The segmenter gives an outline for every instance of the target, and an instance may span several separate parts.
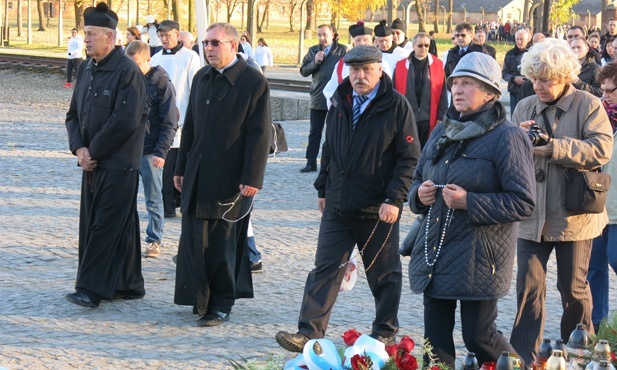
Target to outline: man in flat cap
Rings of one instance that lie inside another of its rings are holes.
[[[374,47],[361,45],[354,48],[343,58],[349,69],[349,75],[336,90],[327,118],[327,132],[322,154],[321,169],[315,184],[318,194],[318,205],[322,215],[315,260],[315,267],[308,275],[296,334],[279,331],[275,337],[280,346],[290,351],[301,352],[308,339],[324,338],[332,309],[345,273],[345,267],[356,244],[364,265],[367,279],[375,300],[376,317],[373,322],[371,336],[387,345],[394,344],[399,325],[397,316],[402,285],[401,263],[398,252],[399,238],[399,220],[420,152],[412,109],[406,99],[394,90],[391,79],[381,69],[382,52]]]
[[[399,60],[407,58],[411,52],[411,50],[404,49],[398,46],[394,41],[392,28],[386,25],[386,21],[382,20],[374,29],[375,35],[375,41],[377,46],[382,52],[382,58],[387,61],[390,66],[395,66]]]
[[[414,50],[407,59],[400,60],[395,67],[393,80],[395,89],[405,96],[412,106],[418,128],[419,140],[423,148],[427,141],[430,133],[439,121],[441,122],[448,108],[447,90],[443,62],[429,53],[430,37],[427,33],[420,32],[413,37],[412,42]]]
[[[79,238],[79,259],[75,293],[67,294],[65,298],[70,302],[85,307],[96,308],[102,299],[136,299],[145,296],[144,282],[141,270],[139,221],[137,210],[137,196],[140,164],[143,151],[147,114],[145,81],[137,65],[115,45],[117,16],[104,2],[84,10],[84,24],[86,52],[90,57],[78,72],[77,81],[66,120],[70,149],[77,157],[82,174]]]
[[[392,27],[393,42],[398,46],[405,49],[412,51],[413,47],[409,41],[406,35],[406,31],[404,22],[400,18],[396,18],[392,23],[391,29]]]
[[[305,173],[317,171],[317,158],[319,151],[326,115],[328,110],[325,98],[323,94],[323,90],[330,78],[336,64],[347,52],[347,48],[343,45],[334,40],[334,35],[332,27],[328,24],[323,24],[317,27],[319,44],[310,47],[307,53],[304,57],[300,69],[300,74],[304,77],[312,76],[312,82],[310,92],[310,128],[306,153],[307,164],[299,171]]]
[[[331,103],[330,99],[338,86],[345,78],[349,76],[349,66],[345,64],[342,57],[337,63],[332,73],[332,75],[329,81],[323,90],[323,95],[325,96],[328,108],[329,110]],[[352,39],[353,48],[360,45],[367,45],[372,46],[373,42],[372,37],[373,29],[365,26],[363,21],[358,21],[357,24],[354,24],[349,27],[349,32]],[[391,68],[387,61],[382,60],[382,69],[384,73],[391,75]]]
[[[175,102],[179,111],[178,129],[174,141],[164,162],[162,195],[163,195],[164,218],[176,218],[176,209],[180,204],[180,193],[174,188],[173,177],[188,103],[193,77],[201,67],[200,56],[189,49],[185,48],[183,43],[179,42],[180,28],[178,22],[171,20],[163,20],[158,27],[157,34],[163,48],[154,55],[151,60],[151,66],[161,66],[168,74],[176,92]],[[160,240],[156,243],[149,243],[145,253],[145,257],[157,257],[160,253]]]

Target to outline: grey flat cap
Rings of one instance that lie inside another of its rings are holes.
[[[348,65],[361,65],[373,63],[381,63],[382,59],[382,52],[377,47],[373,46],[364,45],[360,45],[351,49],[351,51],[347,52],[344,57],[344,63]]]
[[[467,54],[460,59],[453,72],[447,79],[447,83],[451,86],[453,77],[471,77],[484,83],[497,95],[501,97],[501,92],[499,86],[501,79],[501,69],[498,63],[490,56],[480,52],[472,52]]]

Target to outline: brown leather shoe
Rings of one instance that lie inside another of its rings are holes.
[[[384,337],[380,335],[372,333],[370,336],[371,337],[385,344],[385,346],[394,345],[396,344],[396,339],[395,335],[394,335],[390,337]]]
[[[275,338],[278,344],[283,348],[289,351],[301,353],[305,345],[310,339],[304,335],[300,333],[292,334],[284,331],[280,331],[276,334]]]

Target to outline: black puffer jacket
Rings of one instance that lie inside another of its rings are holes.
[[[425,218],[421,233],[413,247],[409,269],[409,277],[412,291],[441,299],[483,300],[500,298],[508,292],[512,277],[517,234],[517,222],[530,217],[535,207],[535,180],[531,144],[525,132],[505,118],[505,108],[498,101],[492,108],[483,112],[472,121],[486,130],[481,136],[465,140],[453,140],[440,152],[436,146],[446,128],[457,122],[450,117],[459,114],[451,107],[447,118],[435,128],[424,149],[415,173],[409,197],[411,210],[415,213],[427,214],[429,209],[420,202],[417,196],[418,189],[424,181],[431,180],[436,184],[457,184],[467,191],[467,210],[455,210],[438,256],[436,255],[448,209],[439,190],[429,218]],[[425,231],[428,223],[428,240],[425,249]]]
[[[312,82],[310,92],[311,101],[310,102],[310,109],[327,110],[327,104],[325,96],[323,94],[323,89],[330,80],[333,71],[338,61],[345,55],[347,51],[346,46],[333,42],[328,54],[320,64],[315,64],[315,55],[322,50],[320,45],[311,46],[308,51],[303,60],[300,70],[301,75],[305,77],[312,76]]]
[[[520,69],[521,62],[522,56],[529,50],[525,49],[522,50],[515,46],[515,47],[507,52],[505,56],[504,61],[502,72],[502,78],[508,82],[507,89],[511,94],[518,95],[522,85],[519,85],[514,82],[514,77],[518,76],[522,76]]]
[[[593,61],[589,61],[588,59],[585,59],[581,66],[581,70],[578,76],[579,80],[572,85],[579,90],[586,91],[598,97],[602,97],[603,93],[601,87],[601,83],[597,80],[596,76],[601,67]]]

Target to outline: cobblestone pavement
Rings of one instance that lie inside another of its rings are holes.
[[[180,230],[180,218],[166,221],[164,247],[159,258],[142,260],[147,293],[143,300],[103,302],[98,309],[84,309],[66,302],[62,296],[72,291],[76,272],[80,174],[75,159],[68,150],[64,119],[71,91],[62,88],[62,76],[29,74],[25,72],[0,71],[0,174],[0,252],[0,366],[10,369],[65,368],[181,368],[230,369],[227,357],[238,360],[242,357],[263,364],[273,358],[281,365],[294,356],[278,347],[273,336],[279,330],[295,330],[304,281],[313,261],[320,216],[316,206],[316,193],[312,186],[316,174],[301,174],[297,171],[304,165],[304,152],[309,126],[307,121],[283,122],[290,150],[269,161],[264,190],[258,195],[253,216],[256,240],[263,255],[264,273],[254,275],[255,299],[238,301],[227,324],[214,328],[197,328],[191,308],[173,305],[175,266],[170,259],[176,251]],[[360,278],[352,291],[341,294],[334,309],[327,337],[342,346],[341,334],[351,327],[368,334],[374,313],[374,305],[365,279]],[[422,296],[410,294],[406,274],[400,310],[401,333],[420,341],[422,330]],[[553,264],[549,280],[547,338],[557,338],[560,309]],[[509,336],[516,308],[513,286],[510,294],[500,302],[499,328]],[[146,225],[146,214],[142,192],[138,199],[142,236]],[[615,309],[617,279],[612,275],[611,308]],[[456,338],[459,359],[466,354],[457,328]],[[413,218],[407,209],[403,218],[403,233]]]

